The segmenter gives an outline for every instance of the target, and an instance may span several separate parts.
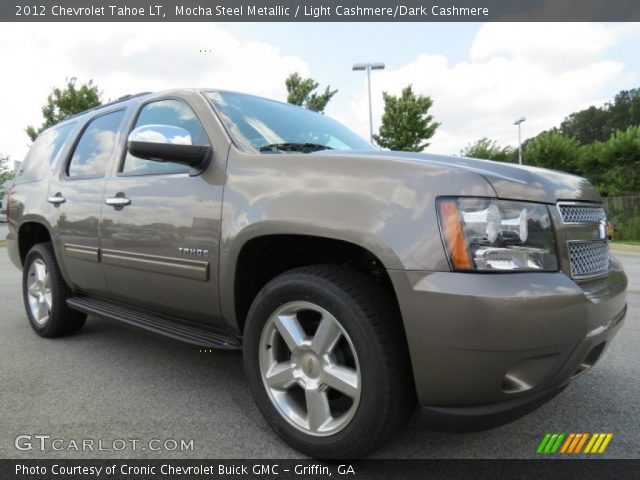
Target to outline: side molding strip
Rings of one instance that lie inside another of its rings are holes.
[[[66,257],[97,262],[99,261],[99,249],[96,247],[90,247],[78,245],[70,244],[65,244],[64,249],[65,255]]]
[[[208,281],[208,269],[209,263],[205,261],[190,260],[159,256],[104,249],[100,253],[101,261],[106,265],[111,265],[176,276],[194,279],[204,281]]]

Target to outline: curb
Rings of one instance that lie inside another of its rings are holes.
[[[610,243],[610,250],[615,253],[625,254],[640,255],[640,246],[635,245],[631,245],[619,243]]]

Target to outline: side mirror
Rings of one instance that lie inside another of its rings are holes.
[[[135,128],[128,137],[128,151],[136,157],[152,161],[180,163],[191,167],[190,175],[198,175],[205,169],[212,157],[213,151],[211,146],[193,145],[190,133],[186,130],[180,127],[165,125],[148,125]]]

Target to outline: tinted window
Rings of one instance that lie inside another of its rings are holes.
[[[142,108],[134,128],[150,125],[165,125],[183,128],[190,133],[193,145],[208,146],[210,142],[200,122],[190,107],[182,101],[170,99],[149,103]],[[136,157],[128,152],[121,172],[131,174],[147,174],[177,172],[185,172],[189,170],[188,166],[172,162],[160,162],[147,160]]]
[[[112,156],[114,150],[118,129],[126,111],[120,110],[95,118],[85,129],[75,149],[67,170],[68,177],[100,177],[104,176]]]
[[[47,174],[51,165],[57,157],[73,129],[74,124],[67,124],[63,126],[46,132],[42,134],[35,140],[17,173],[15,183],[23,183],[42,180]]]
[[[249,143],[256,149],[276,144],[313,144],[339,150],[362,149],[371,149],[372,145],[336,121],[324,115],[299,107],[249,95],[227,92],[206,92],[207,96],[220,115],[228,131],[240,143]]]

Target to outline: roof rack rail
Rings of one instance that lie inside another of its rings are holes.
[[[102,104],[92,108],[73,114],[64,117],[61,121],[65,121],[79,116],[89,112],[97,110],[113,105],[117,104],[121,102],[152,93],[153,92],[141,92],[136,94],[127,94],[105,104]]]

